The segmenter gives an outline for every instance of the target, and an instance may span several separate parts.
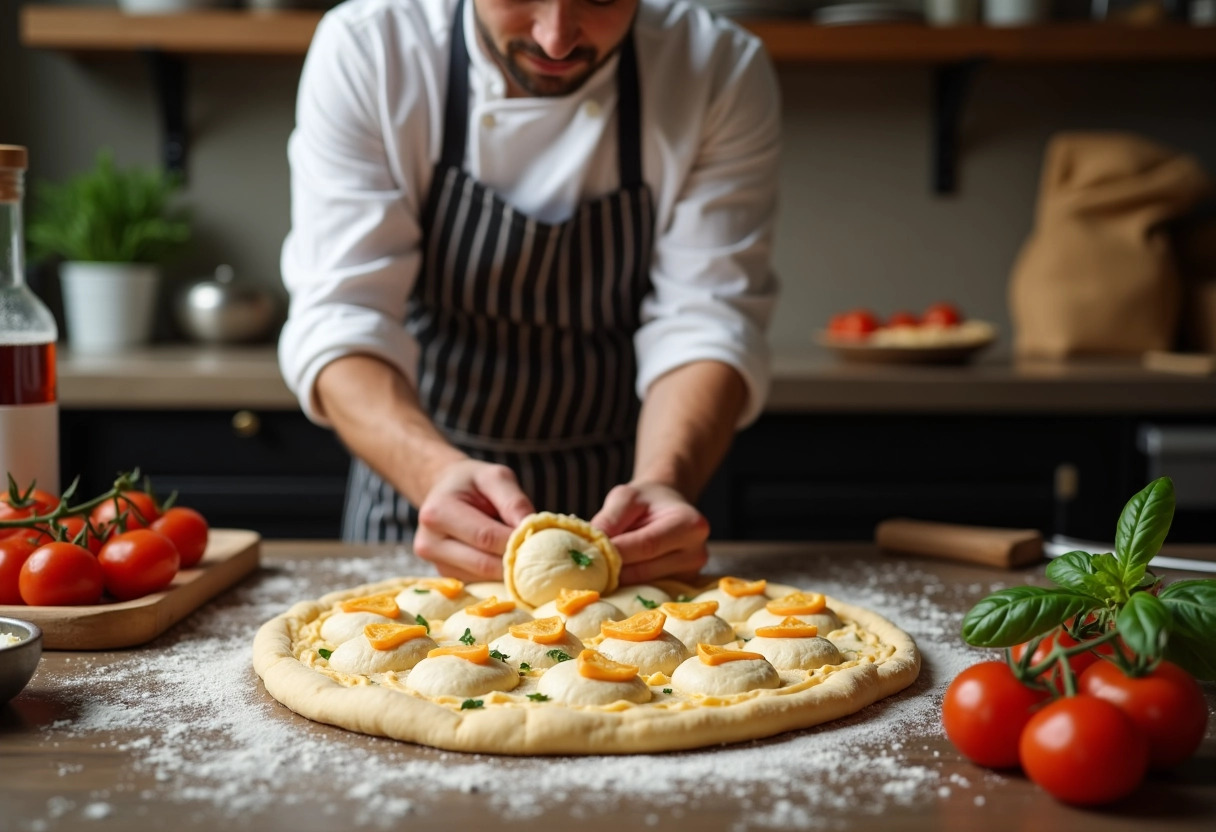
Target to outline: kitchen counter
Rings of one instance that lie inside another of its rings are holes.
[[[760,741],[690,752],[613,758],[511,758],[443,752],[343,731],[299,718],[268,697],[251,668],[250,645],[258,625],[296,601],[339,588],[427,568],[402,547],[280,541],[264,544],[262,570],[145,647],[113,652],[45,654],[35,680],[0,715],[0,831],[29,832],[233,828],[267,830],[427,828],[478,829],[742,829],[1023,830],[1064,829],[1099,832],[1153,828],[1205,831],[1216,811],[1216,721],[1197,756],[1169,775],[1154,775],[1131,797],[1102,811],[1081,811],[1057,803],[1016,773],[995,773],[964,762],[940,733],[940,694],[955,673],[986,654],[963,646],[957,635],[961,615],[996,587],[1042,581],[1042,566],[1010,572],[969,565],[884,556],[867,544],[718,544],[713,549],[713,571],[764,576],[817,589],[876,610],[913,634],[925,659],[920,678],[907,690],[833,723]],[[1206,686],[1207,699],[1216,706],[1216,688]],[[1167,572],[1167,580],[1198,575]]]
[[[1216,377],[1177,375],[1146,370],[1134,362],[1013,362],[996,356],[962,367],[877,366],[839,363],[825,351],[810,347],[777,349],[768,412],[817,413],[865,412],[1044,413],[1112,414],[1129,413],[1202,414],[1216,413]],[[211,409],[250,408],[292,410],[298,405],[280,377],[273,346],[217,347],[161,346],[112,356],[75,355],[65,348],[59,356],[59,394],[62,407],[74,409]]]

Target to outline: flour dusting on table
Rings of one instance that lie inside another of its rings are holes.
[[[961,669],[987,656],[964,645],[958,636],[961,614],[946,611],[940,601],[979,597],[997,585],[945,586],[931,574],[907,563],[815,557],[796,562],[767,557],[711,562],[710,570],[753,575],[822,592],[879,613],[913,636],[924,657],[920,678],[907,690],[835,722],[769,739],[696,751],[631,756],[512,758],[454,753],[357,735],[297,717],[265,694],[250,662],[256,628],[298,600],[398,575],[431,573],[430,568],[403,550],[370,559],[305,561],[269,568],[205,607],[148,647],[123,652],[121,661],[107,666],[88,654],[72,659],[73,674],[55,680],[57,700],[69,703],[71,716],[48,726],[41,742],[52,749],[59,739],[97,737],[99,751],[114,752],[126,761],[125,782],[144,799],[181,803],[184,817],[202,807],[230,818],[232,827],[255,828],[286,813],[356,828],[389,828],[414,818],[421,824],[439,802],[479,803],[502,817],[504,826],[521,825],[540,815],[580,819],[614,812],[633,825],[662,826],[680,822],[689,801],[721,811],[724,829],[841,829],[849,814],[921,806],[947,798],[969,801],[970,782],[928,751],[927,738],[940,736],[939,708],[943,688]],[[117,819],[108,790],[96,790],[80,805],[55,797],[42,818],[23,820],[20,829],[38,832],[66,823]],[[55,772],[65,781],[83,775],[79,767],[57,762]],[[131,738],[110,747],[109,731]],[[276,787],[293,784],[286,797]]]

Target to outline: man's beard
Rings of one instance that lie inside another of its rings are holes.
[[[612,52],[602,60],[597,60],[597,51],[591,47],[576,47],[569,55],[562,57],[562,61],[581,61],[584,65],[583,69],[571,75],[558,76],[541,74],[528,69],[521,60],[521,55],[528,54],[547,60],[554,60],[536,43],[519,39],[508,42],[506,54],[500,51],[479,17],[475,16],[476,24],[482,40],[495,59],[517,85],[529,95],[540,97],[552,97],[568,95],[580,88],[610,56]]]

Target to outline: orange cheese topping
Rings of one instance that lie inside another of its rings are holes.
[[[815,625],[808,624],[795,617],[787,617],[777,625],[756,628],[755,635],[766,638],[808,638],[817,636],[819,628]]]
[[[647,610],[620,621],[606,621],[601,624],[601,633],[606,637],[635,642],[643,642],[653,640],[661,635],[666,619],[666,614],[657,610]]]
[[[376,595],[361,597],[342,602],[341,607],[342,612],[366,612],[378,614],[390,618],[399,618],[400,610],[396,602],[394,593],[384,593]]]
[[[470,615],[487,618],[513,611],[516,607],[516,602],[509,600],[499,601],[496,596],[491,596],[479,602],[466,608],[465,611]]]
[[[377,650],[391,650],[410,640],[427,635],[427,627],[420,625],[407,625],[395,623],[375,623],[365,626],[364,634],[373,648]]]
[[[565,588],[561,588],[555,603],[556,609],[564,615],[569,616],[573,615],[600,599],[600,593],[594,590],[577,590]]]
[[[698,643],[697,652],[700,659],[707,666],[717,666],[728,662],[746,660],[765,659],[762,655],[754,652],[740,651],[720,646]]]
[[[538,619],[509,627],[510,634],[516,638],[527,639],[539,644],[551,644],[562,640],[566,632],[565,621],[559,615],[546,618]]]
[[[577,669],[579,674],[585,678],[602,681],[617,682],[625,682],[634,678],[638,673],[639,667],[613,661],[595,650],[591,649],[584,649],[577,658]]]
[[[490,655],[490,647],[486,644],[478,644],[470,646],[455,646],[439,647],[428,651],[428,658],[449,655],[464,659],[473,663],[483,665],[489,661]]]
[[[661,605],[661,609],[672,618],[688,621],[696,620],[703,617],[715,614],[720,604],[716,601],[712,600],[704,602],[666,602]]]
[[[763,594],[766,588],[767,580],[748,581],[733,577],[724,577],[719,582],[719,588],[726,594],[735,598]]]
[[[781,598],[766,603],[766,609],[773,614],[785,617],[789,616],[808,615],[820,613],[826,608],[826,597],[819,593],[813,593],[795,592]]]
[[[452,578],[432,578],[419,581],[416,586],[422,589],[429,589],[437,592],[450,600],[454,600],[462,594],[464,590],[464,583],[458,579]]]

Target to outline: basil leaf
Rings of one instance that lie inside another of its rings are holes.
[[[965,615],[962,626],[962,637],[968,644],[981,647],[1003,647],[1016,645],[1047,632],[1066,621],[1097,606],[1094,598],[1069,590],[1023,586],[1001,590],[981,600]]]
[[[1167,641],[1172,622],[1172,616],[1169,609],[1154,595],[1144,592],[1138,592],[1133,595],[1118,613],[1116,623],[1119,633],[1130,648],[1139,655],[1151,658],[1155,658],[1161,655]]]
[[[571,660],[572,657],[560,649],[555,649],[547,651],[546,655],[550,658],[559,663]]]
[[[425,627],[428,634],[430,633],[430,627],[428,621],[421,615],[419,614],[415,616],[415,623],[421,625]]]
[[[1168,584],[1157,597],[1171,613],[1173,622],[1171,637],[1166,650],[1166,658],[1179,664],[1199,678],[1205,680],[1216,680],[1216,580],[1186,580]]]
[[[1146,566],[1159,551],[1172,522],[1175,506],[1174,488],[1169,477],[1161,477],[1151,483],[1131,498],[1125,506],[1119,518],[1116,537],[1116,557],[1120,564],[1123,587],[1129,592],[1137,586],[1144,575]]]
[[[527,695],[527,698],[532,701],[541,702],[549,701],[550,697],[542,693],[533,693]]]
[[[671,688],[663,688],[662,691],[665,694],[671,694],[673,693],[673,689]]]
[[[567,550],[574,563],[581,569],[585,569],[593,563],[593,558],[590,556],[580,551],[573,549]]]
[[[1201,681],[1216,681],[1216,644],[1209,640],[1197,639],[1176,630],[1171,635],[1165,649],[1165,658],[1183,668]]]
[[[635,600],[644,607],[649,610],[655,609],[659,606],[658,602],[645,598],[639,594],[635,596]]]
[[[429,594],[431,590],[425,589],[416,588],[412,591],[417,594]]]
[[[472,636],[470,628],[466,628],[463,634],[459,639],[459,641],[467,646],[475,645],[476,639]]]
[[[462,702],[459,710],[474,709],[481,709],[484,705],[484,701],[477,699],[467,699]]]
[[[320,657],[327,660],[331,658],[332,652],[331,650],[324,648],[320,648],[316,651]]]
[[[492,649],[489,654],[491,658],[500,661],[505,661],[511,657],[508,654],[504,654],[496,649]]]
[[[1046,576],[1061,587],[1091,596],[1098,601],[1123,601],[1126,597],[1121,581],[1099,570],[1097,560],[1098,556],[1081,551],[1073,551],[1060,556],[1049,563],[1046,570]]]

